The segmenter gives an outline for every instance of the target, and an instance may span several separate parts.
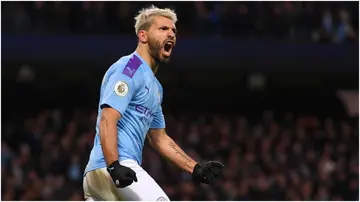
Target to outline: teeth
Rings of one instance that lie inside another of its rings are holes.
[[[169,41],[168,40],[165,44],[164,50],[167,52],[169,52],[173,46],[173,42]]]

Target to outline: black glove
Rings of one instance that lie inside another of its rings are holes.
[[[197,164],[195,166],[192,175],[194,180],[200,182],[207,184],[212,184],[215,180],[221,173],[222,169],[225,167],[222,163],[214,161],[210,161],[201,165]]]
[[[127,187],[133,183],[133,181],[137,182],[137,180],[136,173],[131,169],[127,167],[120,165],[119,161],[115,161],[107,167],[107,170],[112,178],[116,186],[116,187],[121,188]]]

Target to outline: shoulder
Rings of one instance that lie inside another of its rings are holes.
[[[143,76],[144,72],[143,67],[144,66],[142,61],[135,54],[131,54],[131,55],[124,56],[122,57],[113,64],[110,68],[114,74],[118,77],[122,77],[127,79],[129,80],[133,80],[139,82]]]

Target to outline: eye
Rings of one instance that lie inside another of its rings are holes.
[[[169,29],[169,27],[164,26],[159,28],[161,29],[159,30],[164,30],[165,31]]]
[[[159,28],[159,30],[166,31],[170,29],[172,30],[174,34],[177,34],[177,29],[176,28],[172,28],[165,26],[163,26]]]

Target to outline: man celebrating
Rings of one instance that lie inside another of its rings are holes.
[[[172,51],[176,43],[176,29],[175,24],[177,20],[176,14],[171,9],[162,9],[152,6],[140,11],[136,18],[135,29],[138,39],[138,46],[135,52],[121,58],[108,69],[102,81],[95,140],[85,172],[83,183],[85,200],[146,200],[150,201],[161,200],[170,200],[154,179],[141,167],[143,145],[147,134],[151,145],[162,155],[179,167],[193,176],[194,180],[210,185],[219,175],[224,165],[213,161],[200,165],[188,156],[184,152],[167,134],[165,130],[165,122],[161,106],[163,95],[163,88],[155,76],[159,64],[168,63]]]

